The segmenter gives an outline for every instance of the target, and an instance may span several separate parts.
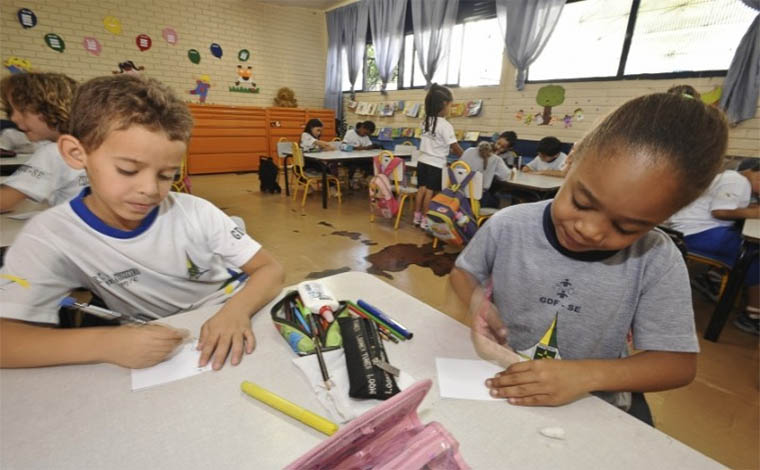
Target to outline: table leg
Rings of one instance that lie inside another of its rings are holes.
[[[288,166],[287,162],[289,157],[291,157],[289,155],[285,155],[283,159],[284,169],[283,167],[285,181],[284,181],[286,192],[286,196],[290,195],[289,191],[288,174]]]
[[[328,194],[327,179],[327,164],[321,161],[322,167],[322,201],[323,209],[327,209],[327,198]]]
[[[746,240],[742,242],[742,247],[736,262],[730,272],[728,280],[724,291],[716,306],[704,335],[705,339],[715,342],[717,342],[723,328],[727,320],[745,277],[748,268],[757,251],[753,244],[749,243]]]

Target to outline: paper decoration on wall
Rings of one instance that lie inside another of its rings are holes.
[[[524,111],[523,109],[519,109],[517,113],[515,115],[515,119],[519,121],[522,121],[524,117]]]
[[[533,122],[534,122],[538,125],[548,125],[551,123],[545,123],[543,115],[540,113],[536,113],[533,117]]]
[[[252,79],[252,66],[243,67],[242,65],[237,65],[237,73],[235,79],[235,86],[229,87],[229,91],[233,92],[254,93],[259,93],[260,89],[256,87],[256,83]]]
[[[177,33],[173,28],[169,27],[162,29],[162,36],[166,42],[170,44],[171,45],[175,45],[178,41],[178,37]]]
[[[95,56],[99,56],[102,50],[102,46],[96,38],[92,37],[83,37],[83,46],[86,51]]]
[[[371,135],[373,136],[371,137],[378,137],[381,129],[378,127],[376,127],[374,131]]]
[[[382,128],[379,133],[378,138],[379,140],[388,141],[392,140],[392,129],[388,127],[384,128]]]
[[[355,110],[358,104],[358,102],[353,100],[348,100],[347,104],[347,108],[353,110]]]
[[[722,93],[722,86],[717,86],[712,90],[701,94],[701,98],[704,103],[708,105],[713,105],[717,104],[721,97]]]
[[[396,138],[400,138],[402,134],[402,129],[400,128],[393,128],[391,134],[391,138],[395,139]]]
[[[421,138],[422,132],[422,128],[420,127],[416,127],[414,131],[414,137],[417,138]]]
[[[241,49],[238,53],[238,60],[242,62],[243,62],[247,61],[250,57],[250,52],[246,49]]]
[[[549,125],[551,122],[551,107],[563,104],[565,97],[565,90],[562,86],[554,85],[548,85],[540,88],[537,93],[536,100],[537,104],[544,107],[541,123],[538,125]]]
[[[138,75],[142,71],[146,68],[143,66],[137,66],[132,60],[126,60],[128,61],[121,62],[117,64],[119,70],[111,72],[114,74],[121,74],[121,73]]]
[[[565,114],[562,120],[564,124],[564,127],[567,128],[572,127],[572,122],[573,116],[569,115],[570,114]]]
[[[65,49],[65,43],[63,39],[57,34],[53,33],[49,33],[45,35],[44,39],[47,45],[52,49],[58,52],[62,53]]]
[[[401,137],[408,137],[410,138],[414,136],[414,133],[415,129],[413,128],[403,128],[401,133]]]
[[[407,103],[406,107],[405,108],[404,113],[406,116],[415,118],[418,117],[420,110],[420,103]]]
[[[451,117],[460,117],[464,115],[465,111],[465,104],[463,103],[454,103],[450,106],[449,115]]]
[[[403,111],[405,107],[405,101],[403,100],[399,100],[394,103],[394,110],[397,111]]]
[[[200,103],[205,103],[210,87],[211,87],[209,75],[204,74],[198,77],[196,81],[196,85],[195,89],[188,91],[192,95],[198,95]]]
[[[575,121],[581,121],[584,119],[583,110],[582,108],[576,108],[573,113],[573,117]]]
[[[376,103],[369,103],[368,106],[367,111],[367,115],[376,115],[378,110],[378,104]]]
[[[293,90],[287,87],[282,87],[277,91],[274,101],[275,106],[282,107],[297,107],[297,101],[294,94]]]
[[[25,59],[20,58],[15,56],[12,56],[7,58],[4,62],[4,66],[9,70],[11,74],[24,73],[31,71],[31,62]]]
[[[136,37],[135,41],[138,49],[143,52],[151,48],[152,42],[151,38],[146,34],[140,34]]]
[[[32,10],[25,8],[20,8],[17,13],[18,20],[21,25],[24,29],[29,29],[34,27],[37,23],[37,18],[35,14]]]
[[[200,52],[195,49],[189,49],[188,52],[188,57],[190,61],[194,64],[198,64],[201,60]]]
[[[395,110],[395,106],[393,102],[388,102],[380,105],[379,114],[381,116],[393,116]]]
[[[221,59],[223,54],[222,47],[218,44],[213,42],[210,46],[210,51],[213,56],[217,58]]]
[[[478,140],[480,133],[479,131],[467,131],[464,135],[463,141],[470,141],[474,142]]]
[[[466,104],[465,111],[465,115],[468,117],[473,117],[479,115],[481,111],[482,107],[482,100],[474,100],[470,101]]]
[[[119,19],[113,16],[106,16],[103,21],[104,27],[107,31],[115,35],[119,35],[122,31],[122,27]]]
[[[462,130],[455,130],[455,134],[457,141],[462,141],[464,138],[464,131]]]

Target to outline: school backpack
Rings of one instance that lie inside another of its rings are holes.
[[[397,214],[399,207],[399,203],[392,190],[392,183],[390,177],[398,165],[403,163],[403,160],[397,157],[393,157],[384,169],[382,163],[382,156],[375,157],[374,162],[376,173],[371,179],[369,183],[369,187],[370,209],[375,215],[386,218],[391,218]]]
[[[277,182],[278,168],[273,161],[272,158],[266,157],[268,158],[261,158],[259,168],[260,188],[260,192],[281,193],[281,188]]]
[[[472,204],[470,199],[463,190],[470,182],[476,173],[469,170],[467,174],[458,184],[453,168],[447,168],[449,179],[449,186],[434,196],[431,201],[426,216],[428,224],[428,232],[436,238],[446,243],[456,246],[463,246],[471,240],[478,228],[475,215],[477,208],[472,206],[478,202],[475,200]]]

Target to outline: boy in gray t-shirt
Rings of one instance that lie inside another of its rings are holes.
[[[519,405],[561,405],[592,391],[651,424],[651,416],[641,393],[637,393],[632,407],[629,392],[647,392],[680,387],[692,381],[696,372],[697,343],[687,270],[679,252],[665,234],[653,228],[702,193],[717,171],[727,143],[727,125],[722,113],[696,101],[664,93],[634,98],[606,118],[574,148],[575,163],[554,200],[508,207],[491,218],[479,231],[459,257],[449,279],[460,300],[473,306],[472,330],[480,353],[484,337],[509,348],[527,360],[512,363],[502,372],[485,382],[492,396],[505,398]],[[629,356],[626,338],[630,330],[634,348],[642,352]],[[492,304],[477,301],[483,294],[493,291]]]

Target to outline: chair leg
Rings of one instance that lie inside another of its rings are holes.
[[[304,193],[302,199],[301,206],[304,207],[305,207],[305,203],[307,195],[308,195],[308,191],[311,186],[311,180],[307,180],[307,181],[304,186]]]
[[[402,216],[404,205],[408,195],[404,194],[405,195],[402,195],[400,199],[398,212],[396,218],[394,226],[394,230],[398,230],[399,225],[401,216]]]
[[[433,245],[433,246],[434,251],[437,247],[438,243],[438,238],[434,238]]]

